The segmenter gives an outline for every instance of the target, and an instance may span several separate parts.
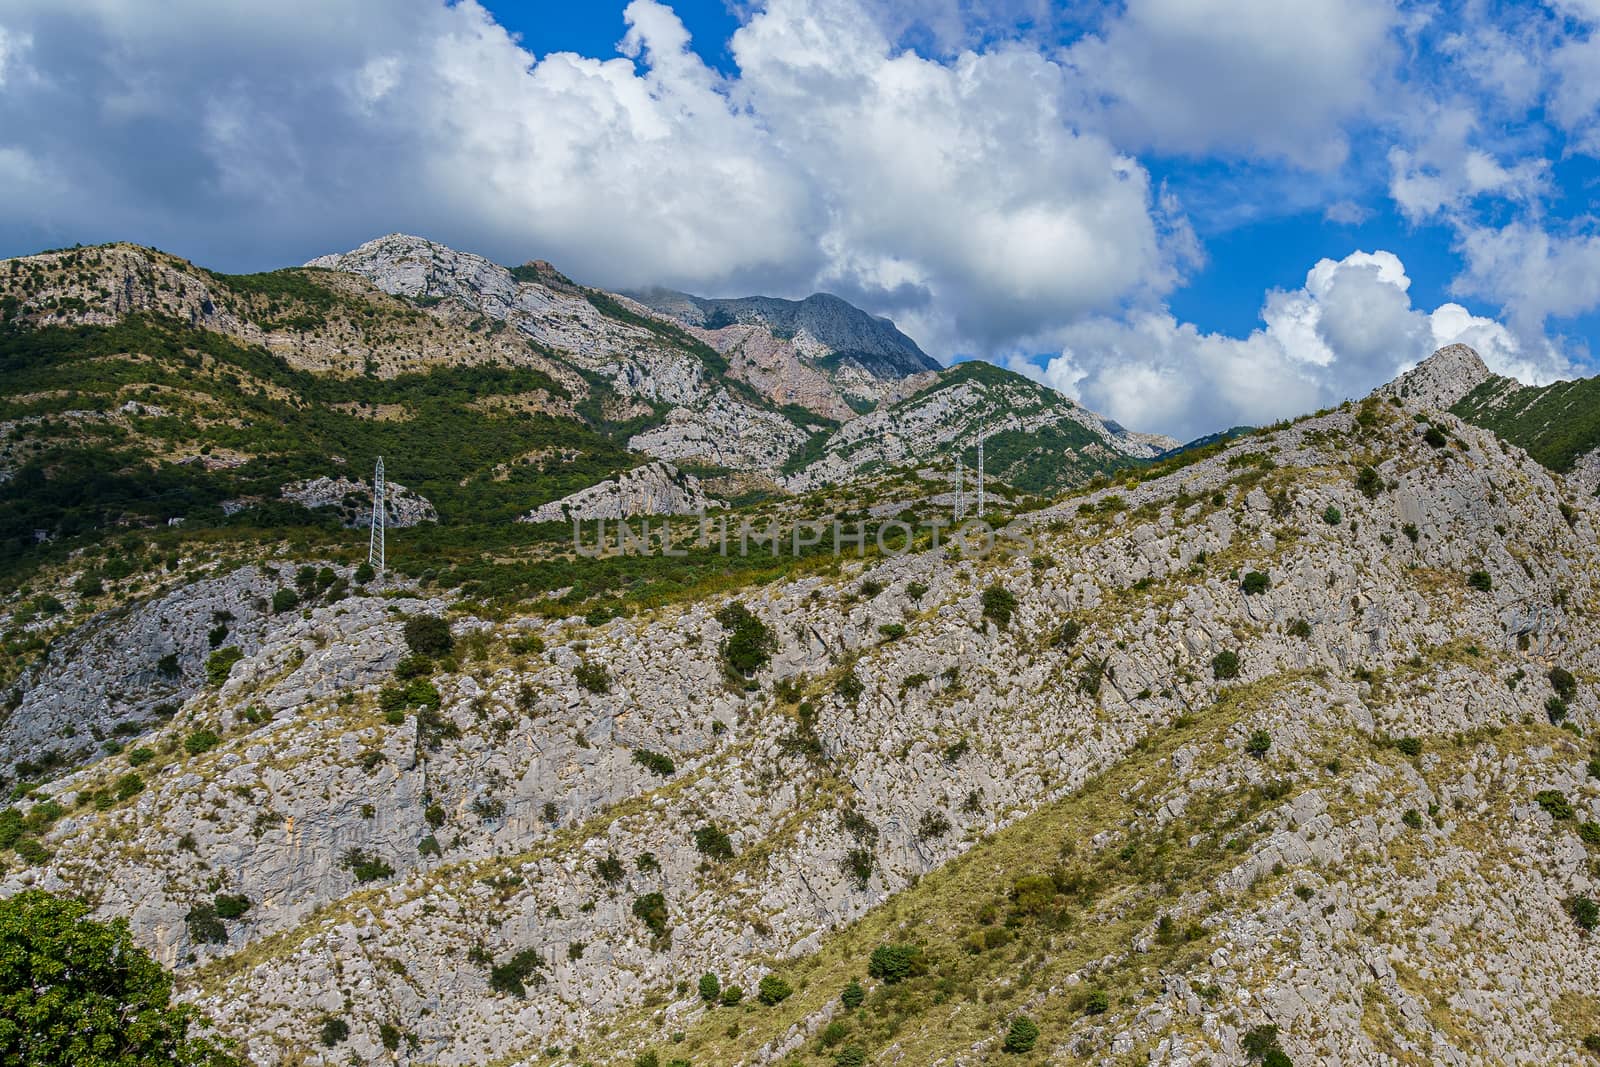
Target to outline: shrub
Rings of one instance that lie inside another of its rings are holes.
[[[1086,995],[1084,1006],[1085,1014],[1092,1015],[1105,1014],[1109,1009],[1109,997],[1106,991],[1102,989],[1093,989]]]
[[[1578,826],[1578,833],[1584,843],[1593,846],[1600,846],[1600,824],[1593,821],[1585,821]]]
[[[675,762],[669,757],[646,749],[636,749],[633,753],[634,762],[661,777],[667,777],[675,773]]]
[[[443,618],[432,615],[419,615],[408,618],[403,629],[404,639],[408,648],[413,655],[434,659],[445,657],[453,650],[454,643],[448,622]]]
[[[1342,512],[1336,506],[1330,505],[1325,510],[1322,517],[1325,523],[1331,526],[1337,526],[1341,524],[1343,520]]]
[[[893,984],[928,973],[928,963],[920,946],[904,944],[881,945],[874,950],[869,958],[868,975],[880,979],[886,984]]]
[[[657,1053],[653,1050],[649,1050],[637,1056],[634,1061],[634,1067],[660,1067],[660,1062]]]
[[[864,1067],[867,1061],[867,1051],[859,1045],[850,1045],[842,1049],[834,1058],[834,1067]]]
[[[1260,759],[1264,757],[1271,748],[1272,740],[1270,733],[1264,729],[1256,729],[1248,736],[1245,746],[1246,753],[1255,758]]]
[[[145,765],[155,759],[156,753],[148,747],[141,746],[135,748],[128,753],[128,761],[130,766],[137,767]]]
[[[593,693],[602,694],[609,691],[611,680],[609,672],[603,664],[582,661],[573,670],[574,680],[583,688]]]
[[[213,651],[206,660],[206,672],[208,683],[213,686],[220,686],[226,681],[234,664],[243,658],[244,652],[235,645]]]
[[[1309,622],[1302,617],[1298,617],[1291,622],[1288,628],[1287,633],[1291,636],[1302,639],[1308,639],[1312,633],[1312,628]]]
[[[370,562],[363,561],[356,567],[353,577],[355,584],[360,585],[364,585],[375,577],[376,573]]]
[[[1535,796],[1535,800],[1554,820],[1571,820],[1574,815],[1574,810],[1564,794],[1557,790],[1549,789],[1538,792]]]
[[[1376,498],[1383,489],[1383,479],[1372,466],[1368,465],[1362,467],[1357,475],[1355,483],[1357,489],[1369,499]]]
[[[1282,1052],[1278,1036],[1278,1028],[1274,1025],[1264,1024],[1257,1026],[1246,1032],[1241,1041],[1241,1046],[1247,1057],[1252,1062],[1259,1061],[1270,1067],[1282,1067],[1288,1063],[1287,1056]]]
[[[1552,696],[1546,700],[1545,708],[1549,722],[1553,725],[1559,724],[1567,718],[1569,709],[1565,701],[1558,696]]]
[[[1017,606],[1016,598],[1010,591],[1001,586],[991,586],[982,591],[982,616],[995,622],[996,626],[1002,630],[1007,629]]]
[[[1413,808],[1405,811],[1402,816],[1402,820],[1403,824],[1412,829],[1419,830],[1423,827],[1423,822],[1421,814],[1417,809]]]
[[[403,1035],[397,1026],[389,1022],[385,1022],[379,1025],[380,1041],[387,1050],[392,1052],[398,1050]]]
[[[1414,524],[1409,523],[1402,525],[1402,532],[1412,544],[1416,544],[1419,540],[1420,534],[1418,529]]]
[[[776,637],[769,627],[740,602],[736,601],[727,605],[717,613],[717,621],[729,632],[719,648],[726,668],[743,678],[752,676],[768,663],[777,646]]]
[[[1577,925],[1586,932],[1593,931],[1600,922],[1600,905],[1586,895],[1575,895],[1567,898],[1564,904],[1565,909]]]
[[[349,1035],[349,1026],[343,1019],[335,1017],[326,1017],[323,1022],[320,1034],[321,1043],[326,1047],[333,1047],[347,1039]]]
[[[115,790],[116,798],[120,801],[126,801],[136,795],[144,789],[145,784],[139,774],[130,772],[119,777],[116,783]]]
[[[951,825],[947,817],[937,809],[929,809],[922,814],[918,826],[918,835],[920,839],[927,840],[935,839],[943,836],[949,832]]]
[[[1029,1052],[1033,1050],[1040,1034],[1038,1025],[1026,1016],[1017,1016],[1013,1021],[1004,1039],[1003,1050],[1008,1053],[1017,1054]]]
[[[1474,570],[1469,575],[1467,581],[1468,586],[1475,590],[1486,593],[1492,591],[1492,578],[1486,570]]]
[[[719,1002],[724,1006],[730,1007],[738,1005],[743,1000],[743,991],[741,987],[737,985],[729,985],[724,988]]]
[[[911,582],[906,585],[905,590],[906,595],[913,601],[920,601],[924,595],[928,592],[929,588],[926,584],[919,582]]]
[[[707,972],[699,978],[698,989],[700,997],[705,1003],[714,1003],[719,998],[721,991],[721,986],[719,978],[715,973]]]
[[[181,675],[181,669],[178,654],[174,652],[161,657],[157,664],[157,672],[166,679],[176,679]]]
[[[898,623],[889,623],[878,626],[878,632],[886,642],[895,641],[904,636],[906,632],[906,627]]]
[[[489,985],[495,992],[514,996],[520,999],[526,996],[526,984],[531,981],[541,985],[544,977],[540,972],[543,962],[536,949],[529,948],[519,951],[506,962],[490,967]]]
[[[696,847],[698,851],[714,860],[725,860],[733,858],[735,853],[730,837],[714,824],[707,824],[695,829],[693,836]]]
[[[1267,574],[1257,571],[1250,571],[1244,577],[1242,583],[1243,592],[1247,595],[1256,595],[1266,592],[1270,587],[1270,579]]]
[[[840,1043],[849,1034],[849,1027],[842,1021],[836,1019],[829,1022],[820,1033],[818,1039],[820,1048],[830,1048]]]
[[[1421,754],[1423,744],[1419,738],[1407,736],[1394,741],[1396,749],[1408,757],[1415,758]]]
[[[763,1005],[772,1006],[780,1003],[792,995],[793,990],[789,983],[775,974],[768,974],[761,979],[758,986],[758,999]]]
[[[215,899],[215,906],[216,912],[222,919],[233,920],[242,917],[248,910],[252,903],[247,896],[231,894],[218,894]]]
[[[1564,701],[1570,702],[1576,697],[1577,689],[1576,679],[1571,673],[1560,666],[1556,666],[1549,671],[1548,679],[1556,695]]]
[[[834,692],[847,702],[852,703],[856,702],[864,692],[865,686],[852,670],[841,676],[835,684]]]
[[[197,943],[223,944],[227,942],[227,932],[214,904],[204,903],[192,906],[184,917],[190,938]]]
[[[1052,641],[1055,647],[1065,650],[1070,649],[1077,641],[1081,634],[1081,624],[1075,620],[1068,619],[1058,627]]]
[[[1435,449],[1444,447],[1447,443],[1447,438],[1437,427],[1429,426],[1423,437],[1424,442]]]
[[[272,596],[271,607],[274,614],[280,614],[292,610],[300,603],[300,599],[295,591],[286,587],[281,587]]]
[[[1213,657],[1211,663],[1215,679],[1220,680],[1226,680],[1238,678],[1240,671],[1240,662],[1237,653],[1231,650],[1224,650]]]
[[[594,867],[597,877],[608,884],[616,884],[624,877],[625,871],[623,864],[614,853],[596,861]]]
[[[636,897],[632,905],[632,914],[644,924],[658,940],[667,936],[668,930],[668,910],[664,896],[657,891]]]
[[[353,873],[358,883],[365,883],[391,877],[394,873],[393,868],[379,857],[367,853],[359,848],[351,848],[345,854],[342,860],[342,865]]]
[[[867,888],[875,863],[874,855],[871,850],[863,847],[857,847],[847,851],[842,863],[842,870],[852,878],[858,888]]]
[[[841,991],[840,999],[843,1006],[849,1010],[853,1010],[861,1006],[865,998],[865,992],[859,981],[853,980]]]
[[[218,734],[209,729],[199,729],[188,734],[183,741],[185,751],[192,756],[197,756],[211,750],[219,745],[221,740]]]

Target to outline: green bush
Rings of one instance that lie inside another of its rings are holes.
[[[1486,593],[1492,591],[1492,577],[1486,570],[1474,570],[1469,575],[1467,581],[1468,586],[1475,590]]]
[[[1405,811],[1402,815],[1402,822],[1409,828],[1416,830],[1420,830],[1423,825],[1423,821],[1421,813],[1417,809],[1413,808]]]
[[[217,915],[225,920],[237,919],[243,916],[251,906],[251,902],[247,896],[235,894],[218,894],[215,899],[215,907]]]
[[[858,888],[867,888],[875,863],[874,853],[866,847],[856,847],[847,851],[841,865],[845,873],[849,875]]]
[[[928,962],[920,946],[905,944],[889,944],[874,949],[869,959],[868,974],[890,985],[928,973]]]
[[[1242,583],[1242,590],[1247,595],[1256,595],[1266,592],[1270,587],[1270,579],[1267,574],[1257,571],[1252,571],[1245,574]]]
[[[1577,925],[1586,932],[1593,931],[1600,922],[1600,905],[1586,895],[1577,895],[1566,898],[1564,907]]]
[[[137,767],[147,764],[155,759],[156,753],[148,747],[141,746],[135,748],[128,753],[128,761],[130,766]]]
[[[609,691],[611,682],[609,671],[603,664],[582,661],[573,670],[574,680],[583,688],[593,693],[602,694]]]
[[[598,878],[608,884],[615,884],[621,881],[625,873],[624,865],[613,852],[602,859],[595,860],[594,869]]]
[[[865,999],[865,991],[858,981],[853,979],[841,992],[840,999],[843,1006],[850,1011],[859,1008]]]
[[[1564,794],[1558,790],[1548,789],[1538,792],[1535,796],[1535,800],[1554,820],[1571,820],[1574,816],[1574,810]]]
[[[236,646],[229,646],[212,652],[206,661],[206,672],[208,683],[213,686],[220,686],[226,681],[233,665],[243,658],[244,652]]]
[[[1555,693],[1561,700],[1569,702],[1576,698],[1577,691],[1577,683],[1575,678],[1571,673],[1560,666],[1556,666],[1549,671],[1548,678]]]
[[[1260,1062],[1266,1067],[1292,1067],[1291,1062],[1279,1045],[1278,1028],[1274,1025],[1265,1024],[1257,1026],[1246,1032],[1240,1044],[1250,1062]]]
[[[1288,628],[1287,633],[1291,636],[1302,639],[1308,639],[1312,633],[1312,628],[1309,622],[1302,617],[1298,617],[1291,622]]]
[[[1213,657],[1211,663],[1215,679],[1220,680],[1226,680],[1238,678],[1240,671],[1240,661],[1237,653],[1231,650],[1224,650]]]
[[[1343,520],[1342,512],[1336,506],[1330,505],[1325,510],[1322,517],[1325,523],[1331,526],[1337,526],[1341,524]]]
[[[737,985],[729,985],[723,988],[720,1000],[721,1004],[726,1007],[731,1007],[736,1006],[743,1000],[743,991],[741,987]]]
[[[738,601],[726,605],[715,617],[729,634],[720,645],[720,652],[727,670],[744,678],[750,678],[768,663],[777,646],[776,637],[769,627]]]
[[[1052,639],[1053,646],[1063,650],[1068,650],[1075,644],[1081,635],[1082,627],[1076,620],[1068,619],[1058,627]]]
[[[271,603],[272,613],[279,614],[292,610],[301,602],[295,591],[286,587],[282,587],[275,591]]]
[[[906,627],[898,623],[887,623],[879,626],[878,631],[885,641],[889,642],[897,640],[903,637],[906,632]]]
[[[1032,1051],[1040,1035],[1039,1026],[1028,1017],[1019,1015],[1013,1021],[1003,1041],[1003,1052],[1014,1054],[1018,1054]]]
[[[343,1019],[335,1017],[326,1017],[323,1022],[320,1034],[321,1043],[326,1047],[333,1047],[347,1039],[349,1034],[349,1026]]]
[[[370,854],[359,848],[351,848],[345,854],[342,860],[342,865],[353,873],[358,883],[366,883],[391,877],[394,873],[394,869],[381,858]]]
[[[839,1044],[849,1033],[849,1026],[840,1020],[834,1019],[825,1026],[818,1036],[819,1047],[823,1049],[831,1048]]]
[[[397,1026],[389,1022],[385,1022],[379,1025],[380,1041],[387,1050],[393,1052],[398,1050],[403,1035]]]
[[[725,860],[734,858],[734,849],[729,835],[713,824],[706,824],[696,829],[692,835],[698,851],[714,860]]]
[[[183,743],[185,751],[192,756],[197,756],[213,749],[220,744],[221,739],[217,733],[209,729],[200,729],[192,732],[186,736]]]
[[[1394,742],[1395,748],[1407,757],[1414,758],[1420,756],[1422,749],[1422,743],[1419,738],[1408,736],[1399,739]]]
[[[185,921],[190,938],[197,943],[223,944],[227,942],[227,931],[213,903],[201,903],[190,908],[185,917]]]
[[[1418,528],[1413,524],[1407,523],[1402,526],[1402,532],[1412,544],[1418,543],[1420,535]]]
[[[1548,720],[1553,725],[1558,725],[1567,718],[1569,709],[1567,703],[1558,696],[1552,696],[1546,700],[1545,708]]]
[[[995,622],[998,629],[1003,630],[1008,628],[1017,606],[1016,596],[1002,586],[991,586],[983,590],[981,597],[982,605],[982,616]]]
[[[526,996],[526,985],[530,982],[542,985],[543,977],[541,970],[543,962],[537,950],[529,948],[520,951],[503,963],[491,966],[489,981],[490,988],[495,992],[522,998]]]
[[[1084,1005],[1085,1014],[1092,1015],[1105,1014],[1109,1009],[1109,997],[1106,991],[1102,989],[1095,989],[1088,992],[1085,998]]]
[[[1600,846],[1600,823],[1592,821],[1585,821],[1578,826],[1578,834],[1585,844],[1592,846]]]
[[[419,615],[408,618],[402,631],[407,647],[413,655],[433,659],[445,657],[453,650],[454,642],[448,622],[443,618],[432,615]]]
[[[199,1017],[193,1008],[171,1004],[172,978],[133,941],[126,919],[103,924],[90,918],[87,904],[31,888],[0,902],[0,1062],[25,1067],[60,1067],[180,1064],[184,1067],[237,1067],[238,1061],[193,1032]]]
[[[1423,437],[1424,442],[1435,449],[1444,447],[1447,443],[1447,438],[1437,427],[1429,426]]]
[[[763,1005],[772,1006],[782,1002],[792,995],[793,990],[789,983],[775,974],[769,974],[762,977],[758,985],[758,999]]]
[[[1270,733],[1263,729],[1256,729],[1248,736],[1245,746],[1246,753],[1258,759],[1263,758],[1271,748],[1272,740]]]
[[[355,584],[360,585],[364,585],[372,580],[376,576],[376,572],[370,562],[363,561],[356,567],[353,577]]]
[[[1370,499],[1376,498],[1381,492],[1383,488],[1383,479],[1372,466],[1368,465],[1362,467],[1358,472],[1355,483],[1357,489],[1365,496]]]
[[[660,1067],[660,1062],[657,1053],[653,1050],[648,1050],[635,1057],[634,1067]]]
[[[675,764],[671,757],[645,749],[636,749],[633,753],[633,761],[656,775],[663,777],[668,777],[675,773]]]
[[[635,917],[642,921],[657,939],[664,938],[669,932],[667,903],[662,893],[652,892],[636,898],[632,905],[632,912]]]
[[[139,774],[130,772],[119,777],[115,785],[115,796],[120,801],[126,801],[136,795],[144,789],[145,784]]]
[[[719,978],[715,973],[707,972],[699,978],[698,989],[700,997],[705,1003],[713,1003],[717,1001],[721,992],[721,986]]]
[[[859,1045],[850,1045],[842,1049],[834,1058],[834,1067],[864,1067],[867,1061],[867,1051]]]
[[[865,691],[865,686],[852,670],[841,676],[835,684],[834,692],[847,702],[852,703],[856,702]]]

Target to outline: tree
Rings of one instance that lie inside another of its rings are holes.
[[[1025,1016],[1016,1016],[1004,1039],[1003,1050],[1008,1053],[1025,1053],[1033,1050],[1040,1034],[1039,1028],[1034,1021]]]
[[[716,974],[708,972],[700,976],[698,988],[701,999],[707,1003],[714,1003],[720,995],[721,991],[720,980]]]
[[[1242,583],[1243,592],[1247,595],[1258,595],[1267,591],[1270,587],[1270,577],[1263,572],[1251,571],[1244,576]]]
[[[761,979],[758,986],[758,998],[762,1004],[770,1006],[780,1003],[791,995],[793,991],[789,983],[777,975],[769,974]]]
[[[104,923],[89,919],[87,904],[36,890],[28,890],[0,903],[0,1062],[27,1067],[78,1067],[87,1063],[112,1067],[237,1067],[238,1062],[211,1040],[194,1033],[199,1017],[190,1007],[171,1005],[172,978],[133,941],[125,919]]]

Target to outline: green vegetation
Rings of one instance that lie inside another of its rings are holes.
[[[192,1008],[171,1004],[172,978],[133,941],[125,919],[105,924],[89,918],[89,906],[37,890],[26,890],[0,903],[0,1062],[25,1067],[82,1067],[86,1065],[205,1067],[233,1067],[238,1061],[199,1033],[201,1020]]]
[[[408,648],[413,655],[426,658],[442,658],[452,651],[454,643],[448,622],[438,616],[420,615],[408,619],[402,630]]]
[[[1591,378],[1559,382],[1546,386],[1521,387],[1511,379],[1494,377],[1481,384],[1450,409],[1452,413],[1525,449],[1535,460],[1553,471],[1568,472],[1577,457],[1600,446],[1600,379]]]
[[[243,658],[244,652],[236,646],[229,646],[212,652],[206,661],[206,671],[208,683],[213,686],[220,686],[225,682],[234,664]]]
[[[541,971],[543,963],[537,949],[529,948],[518,952],[505,962],[493,965],[490,970],[489,985],[495,992],[520,998],[525,997],[527,983],[543,984],[543,975]]]
[[[676,768],[673,760],[668,756],[645,749],[636,749],[633,753],[633,761],[656,775],[663,777],[668,777],[675,773]]]
[[[717,619],[728,634],[719,647],[726,669],[740,677],[748,678],[764,667],[777,647],[776,635],[741,602],[735,601],[727,605],[717,613]]]
[[[1012,1022],[1003,1041],[1002,1047],[1005,1052],[1013,1054],[1027,1053],[1033,1050],[1040,1035],[1039,1027],[1034,1021],[1025,1016],[1017,1016]]]
[[[1242,582],[1242,590],[1247,595],[1258,595],[1266,592],[1270,587],[1270,579],[1267,574],[1256,571],[1246,573]]]
[[[981,597],[983,618],[992,620],[1000,630],[1004,630],[1008,628],[1017,606],[1016,596],[1002,586],[991,586],[983,590]]]

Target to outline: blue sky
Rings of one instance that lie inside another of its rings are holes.
[[[939,359],[988,358],[1043,380],[1133,427],[1189,437],[1239,422],[1263,422],[1363,393],[1445,342],[1472,343],[1495,369],[1537,382],[1589,372],[1600,347],[1600,0],[1499,3],[1488,0],[1134,0],[1069,5],[1036,0],[599,0],[580,4],[409,0],[290,0],[272,9],[189,0],[13,0],[0,17],[0,255],[121,238],[156,245],[224,270],[256,270],[294,263],[392,231],[415,232],[507,263],[546,257],[580,280],[617,289],[662,284],[712,295],[836,293],[894,320]]]

